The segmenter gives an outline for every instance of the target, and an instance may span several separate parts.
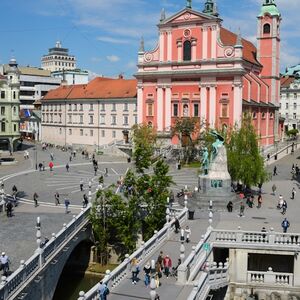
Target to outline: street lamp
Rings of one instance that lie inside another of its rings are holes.
[[[35,167],[36,171],[38,169],[37,156],[37,145],[35,137],[36,131],[37,130],[33,129],[32,132],[35,143],[35,149],[34,147],[35,153]]]

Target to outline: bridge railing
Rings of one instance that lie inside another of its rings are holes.
[[[84,221],[85,223],[89,216],[91,207],[89,204],[86,209],[82,211],[76,216],[67,224],[64,224],[64,227],[57,233],[55,237],[54,237],[49,241],[48,242],[43,249],[42,256],[42,261],[45,262],[52,253],[54,253],[57,248],[60,247],[63,242],[76,230],[81,226]]]
[[[130,266],[132,258],[136,258],[140,263],[145,260],[150,253],[153,253],[154,249],[159,247],[159,245],[168,238],[174,224],[175,220],[173,220],[170,222],[165,224],[165,225],[159,232],[155,232],[154,236],[150,239],[137,250],[132,254],[125,259],[120,265],[111,272],[104,277],[103,281],[112,291],[123,279],[127,278],[130,273]],[[99,283],[91,289],[85,293],[80,291],[80,297],[77,299],[94,300],[98,300],[99,298],[98,287],[99,289]],[[178,217],[179,222],[183,223],[186,219],[187,209],[183,209],[180,213]]]
[[[51,254],[55,252],[57,248],[61,247],[64,241],[74,233],[87,219],[89,215],[90,209],[90,204],[85,210],[81,212],[71,220],[68,224],[64,224],[64,228],[58,232],[56,236],[51,238],[46,244],[43,248],[38,249],[26,262],[22,261],[20,267],[8,277],[0,283],[0,300],[4,300],[17,291],[18,288],[28,280],[31,278],[32,274],[38,271],[45,263]]]
[[[247,274],[247,282],[250,284],[260,285],[261,284],[267,284],[285,286],[290,287],[294,286],[293,275],[294,277],[293,273],[285,273],[273,272],[271,267],[267,272],[253,271],[248,271]]]
[[[192,251],[185,261],[179,266],[177,271],[178,273],[178,282],[183,284],[190,280],[193,280],[199,271],[201,267],[206,260],[209,255],[211,250],[207,248],[204,249],[204,245],[208,240],[210,236],[210,230],[208,230],[197,245],[196,246],[192,248]]]
[[[272,227],[269,232],[245,231],[239,229],[237,230],[212,230],[210,235],[210,239],[214,245],[229,245],[234,243],[238,247],[248,247],[252,245],[264,247],[264,246],[269,247],[290,249],[293,247],[298,248],[300,244],[300,234],[294,233],[282,233],[274,232]]]

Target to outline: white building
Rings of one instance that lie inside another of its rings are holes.
[[[67,70],[55,71],[50,74],[55,78],[59,78],[62,80],[67,81],[65,82],[69,85],[78,84],[87,84],[89,80],[89,75],[88,71],[83,70],[79,69],[76,69],[72,70]]]
[[[106,145],[112,142],[125,139],[133,125],[137,123],[137,119],[136,80],[126,80],[122,78],[116,79],[98,77],[86,84],[78,85],[62,86],[49,92],[42,100],[42,141],[59,145],[67,145],[75,147],[80,147],[97,149],[101,145]]]
[[[300,79],[294,76],[287,75],[287,76],[282,77],[281,82],[280,110],[279,111],[281,117],[285,119],[284,124],[284,130],[286,131],[292,129],[298,129],[300,132]]]
[[[67,48],[62,48],[61,42],[57,41],[55,46],[54,48],[50,48],[48,54],[44,55],[43,56],[41,60],[42,61],[41,65],[43,69],[48,70],[52,71],[51,72],[55,71],[66,70],[71,70],[76,69],[76,59],[74,55],[70,55],[69,53],[69,49]]]

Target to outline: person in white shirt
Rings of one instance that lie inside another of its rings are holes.
[[[0,262],[1,266],[0,268],[3,272],[3,276],[7,276],[8,275],[9,267],[9,257],[5,254],[7,253],[3,252],[2,253],[0,257]]]

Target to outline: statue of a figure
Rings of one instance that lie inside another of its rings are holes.
[[[204,174],[207,175],[208,173],[209,159],[209,155],[208,150],[206,147],[203,149],[202,162],[202,167],[204,171]]]
[[[192,0],[187,0],[187,2],[186,7],[191,9],[192,7]]]
[[[218,148],[222,146],[224,143],[224,138],[214,130],[210,132],[210,135],[214,136],[216,139],[214,143],[212,145],[212,149],[211,160],[215,159],[216,155],[217,157],[218,152]]]

